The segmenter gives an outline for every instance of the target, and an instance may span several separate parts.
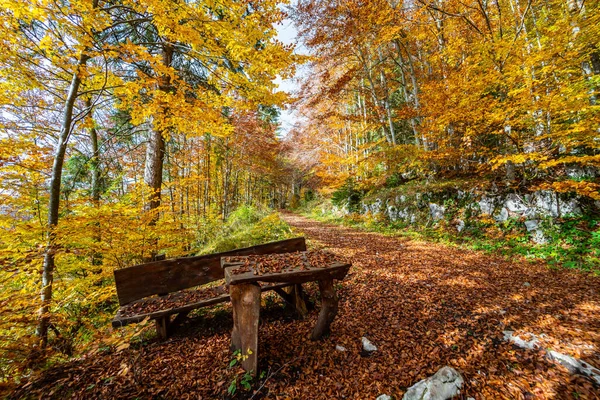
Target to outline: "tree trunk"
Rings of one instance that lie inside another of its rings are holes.
[[[99,207],[100,197],[100,163],[99,154],[98,133],[95,126],[93,118],[93,105],[89,96],[84,103],[89,114],[88,117],[91,121],[91,127],[89,130],[90,139],[92,148],[92,156],[90,160],[91,178],[91,194],[92,202],[95,207]],[[94,222],[93,227],[94,231],[93,236],[93,240],[97,243],[101,241],[100,222]],[[102,254],[94,252],[91,257],[91,264],[94,266],[98,266],[102,264]]]
[[[160,127],[152,130],[147,148],[144,176],[144,181],[151,191],[150,197],[146,207],[146,212],[151,213],[151,218],[149,224],[150,227],[155,226],[159,218],[157,210],[161,203],[161,192],[163,176],[163,168],[165,153],[165,142],[164,137],[166,132],[164,127]],[[159,78],[158,90],[165,92],[171,92],[173,89],[171,83],[170,75],[162,75]],[[168,67],[171,65],[173,57],[173,47],[170,45],[163,45],[163,66]],[[155,238],[151,246],[150,256],[145,258],[146,261],[151,261],[156,258],[158,249],[156,248],[157,242]],[[165,105],[162,110],[163,116],[169,113],[168,106]]]
[[[91,178],[91,193],[92,199],[95,205],[97,205],[100,199],[100,164],[99,153],[98,134],[94,124],[92,125],[89,131],[90,138],[92,147],[92,156],[90,160]],[[91,97],[86,100],[86,107],[89,111],[89,118],[91,118],[93,123],[93,106],[91,102]]]
[[[48,337],[48,331],[50,320],[50,304],[52,299],[53,283],[53,277],[55,266],[55,260],[54,231],[59,221],[59,213],[62,173],[68,140],[73,127],[73,111],[81,83],[81,71],[86,64],[90,57],[84,52],[80,57],[73,74],[63,109],[63,115],[59,137],[55,152],[51,176],[50,193],[48,208],[48,223],[47,244],[44,256],[42,275],[42,282],[41,299],[42,305],[39,311],[39,318],[36,333],[40,339],[42,348],[47,347]]]

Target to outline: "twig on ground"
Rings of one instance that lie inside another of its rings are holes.
[[[298,360],[302,358],[303,357],[298,357],[287,362],[282,365],[275,371],[267,375],[265,379],[262,383],[249,399],[250,400],[254,399],[259,392],[263,389],[265,385],[269,380],[271,378],[281,371],[283,368]]]

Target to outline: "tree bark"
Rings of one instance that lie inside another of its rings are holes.
[[[92,156],[90,160],[91,178],[91,192],[92,200],[96,206],[100,199],[100,166],[99,151],[98,134],[94,125],[92,125],[89,132],[92,148]],[[86,107],[89,111],[89,118],[93,120],[93,106],[91,102],[91,98],[86,98]]]
[[[81,83],[81,72],[90,57],[84,52],[80,57],[73,74],[63,109],[61,129],[56,147],[51,176],[47,223],[48,227],[46,248],[44,256],[42,275],[41,306],[39,313],[39,318],[36,333],[40,339],[42,348],[47,347],[50,319],[50,306],[52,298],[55,263],[55,247],[54,243],[55,235],[54,231],[59,221],[59,214],[62,174],[68,140],[73,127],[73,111]]]
[[[158,221],[159,217],[157,210],[160,206],[161,202],[161,192],[163,177],[163,167],[165,155],[165,141],[164,139],[166,127],[160,126],[152,130],[147,148],[144,175],[144,181],[151,191],[149,199],[146,206],[146,212],[151,213],[151,218],[149,224],[150,227],[155,226]],[[159,76],[158,90],[165,92],[170,92],[173,90],[170,77],[166,75]],[[170,45],[163,45],[163,65],[167,67],[171,65],[173,57],[173,47]],[[156,247],[156,239],[151,244],[150,256],[145,258],[145,261],[151,261],[156,258],[158,251]],[[169,112],[168,106],[164,105],[162,112],[164,118]]]

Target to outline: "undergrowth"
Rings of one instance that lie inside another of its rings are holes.
[[[273,241],[282,240],[296,236],[290,226],[281,219],[278,214],[269,209],[252,206],[241,206],[229,215],[224,224],[214,228],[210,239],[200,247],[197,253],[198,255],[232,250],[236,248],[247,247]]]
[[[0,326],[0,399],[3,391],[8,390],[34,371],[60,364],[74,357],[107,352],[119,352],[131,346],[136,346],[154,338],[153,324],[147,323],[135,324],[116,330],[111,329],[111,321],[118,308],[113,273],[116,266],[109,263],[113,258],[110,254],[97,252],[103,265],[95,265],[93,271],[77,251],[73,250],[60,257],[57,283],[68,282],[70,286],[55,285],[55,301],[53,307],[53,326],[47,351],[39,351],[34,330],[36,320],[37,292],[32,290],[27,309],[21,305],[21,312],[14,312],[15,318],[19,318],[19,324],[14,323],[6,329]],[[288,238],[294,236],[292,229],[271,210],[254,206],[242,206],[231,213],[224,222],[218,215],[209,216],[199,224],[200,228],[194,233],[195,242],[183,252],[170,252],[168,246],[160,246],[167,258],[225,251]],[[37,284],[36,275],[31,274],[28,281],[24,279],[7,281],[0,289],[0,303],[5,302],[4,298],[11,299],[11,293],[20,293],[17,297],[13,295],[14,300],[21,301],[24,286]],[[129,255],[130,248],[120,243],[114,248],[123,261],[117,266],[124,267],[141,262],[140,258]],[[174,233],[167,244],[178,240]],[[134,229],[133,224],[122,224],[128,228]]]
[[[513,218],[503,222],[497,222],[489,216],[471,217],[462,232],[458,232],[451,213],[435,223],[413,224],[401,221],[392,221],[379,214],[361,214],[354,212],[343,214],[334,208],[330,201],[322,199],[304,203],[298,210],[301,214],[319,221],[333,223],[384,234],[402,236],[417,240],[432,241],[508,257],[521,256],[533,262],[544,261],[551,268],[566,268],[589,272],[600,276],[600,217],[592,215],[577,216],[569,215],[553,220],[549,218],[542,221],[542,227],[547,243],[537,244],[532,241],[532,233],[527,232],[522,220]]]

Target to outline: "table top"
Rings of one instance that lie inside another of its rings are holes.
[[[334,255],[322,252],[310,251],[306,252],[300,252],[254,256],[245,256],[223,257],[221,261],[227,285],[258,282],[279,282],[300,283],[324,279],[333,279],[342,280],[348,272],[351,264],[338,259]]]

